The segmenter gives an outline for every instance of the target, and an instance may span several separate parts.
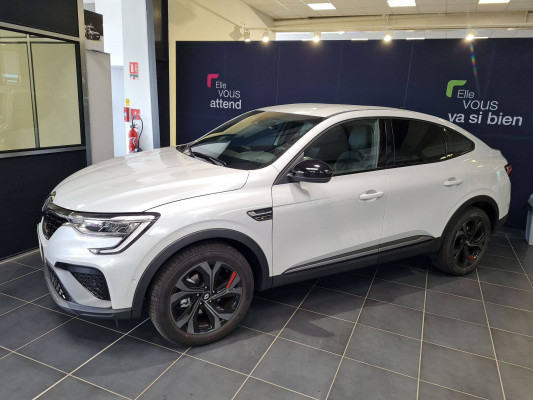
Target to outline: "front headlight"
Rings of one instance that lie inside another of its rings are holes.
[[[87,235],[109,237],[117,237],[122,239],[117,245],[107,248],[94,248],[88,249],[94,254],[113,254],[121,252],[127,248],[151,226],[160,215],[156,213],[144,213],[128,215],[95,215],[91,213],[73,213],[67,216],[68,221],[67,225],[71,226],[79,232]]]

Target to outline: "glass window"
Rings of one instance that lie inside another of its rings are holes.
[[[379,133],[377,120],[355,120],[347,123],[335,126],[324,133],[305,150],[304,156],[310,158],[318,159],[327,163],[332,167],[334,175],[344,174],[374,169],[377,167],[378,155],[378,137]]]
[[[421,121],[405,119],[391,119],[395,150],[395,166],[403,166],[433,162],[446,159],[446,146],[441,128],[437,125],[430,123]]]
[[[323,118],[288,113],[274,112],[251,112],[225,124],[214,131],[187,146],[179,146],[179,150],[193,157],[201,158],[212,163],[238,169],[251,170],[261,168],[273,162],[314,126],[321,122]]]
[[[469,152],[474,149],[474,143],[461,134],[449,128],[444,128],[443,126],[443,130],[446,140],[448,152],[448,157],[452,157],[461,155]]]
[[[80,108],[78,87],[77,49],[74,43],[18,32],[0,29],[0,152],[82,144],[80,118]]]

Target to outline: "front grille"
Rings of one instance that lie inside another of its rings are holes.
[[[60,297],[66,301],[70,301],[71,299],[68,293],[65,289],[61,283],[61,282],[53,270],[50,266],[47,266],[50,278],[50,281],[55,290]]]
[[[49,209],[44,212],[43,219],[43,232],[46,238],[47,239],[51,239],[50,238],[55,232],[58,228],[68,221],[66,218],[55,213]]]
[[[81,272],[77,272],[71,271],[71,273],[79,283],[83,286],[97,298],[101,300],[110,300],[110,296],[105,278],[101,272],[95,269],[86,268],[87,273]]]

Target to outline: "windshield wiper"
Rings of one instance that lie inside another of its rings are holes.
[[[189,149],[190,154],[194,157],[197,158],[202,158],[209,161],[214,164],[217,165],[226,166],[225,162],[217,158],[200,152],[194,151]]]

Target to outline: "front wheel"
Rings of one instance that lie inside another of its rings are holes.
[[[491,236],[491,223],[486,213],[482,210],[476,207],[469,207],[452,219],[444,232],[440,251],[434,256],[433,261],[436,268],[446,273],[454,275],[465,275],[473,271],[479,264],[480,260],[485,253],[489,244]]]
[[[250,305],[253,292],[253,276],[248,262],[236,249],[222,242],[205,242],[191,247],[169,259],[156,277],[151,291],[149,313],[151,320],[159,332],[168,340],[192,346],[202,345],[221,339],[235,328],[245,315]]]

